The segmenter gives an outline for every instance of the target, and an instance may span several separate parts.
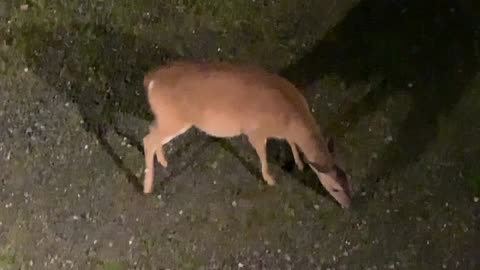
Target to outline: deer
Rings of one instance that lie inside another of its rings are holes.
[[[163,146],[179,135],[194,127],[210,136],[221,138],[228,138],[245,135],[259,158],[262,176],[267,185],[274,186],[276,181],[270,172],[267,162],[266,144],[268,139],[277,139],[286,140],[292,152],[296,166],[302,172],[304,168],[304,161],[314,171],[323,186],[342,208],[350,208],[352,190],[350,182],[344,170],[339,167],[335,161],[335,152],[332,138],[325,139],[310,110],[303,93],[290,82],[281,76],[253,64],[237,64],[224,61],[182,61],[178,60],[147,71],[143,82],[149,106],[154,119],[150,125],[148,134],[143,138],[145,165],[143,189],[144,194],[152,193],[153,188],[155,155],[160,165],[167,169],[168,163],[164,153]]]

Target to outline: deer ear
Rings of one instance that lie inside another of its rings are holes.
[[[336,153],[335,152],[334,146],[334,142],[332,138],[330,137],[328,137],[327,141],[327,145],[328,151],[332,154]]]

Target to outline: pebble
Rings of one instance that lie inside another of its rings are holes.
[[[239,268],[243,268],[244,267],[243,263],[239,262],[238,265]]]
[[[479,202],[480,198],[478,197],[474,197],[473,200],[475,203]]]

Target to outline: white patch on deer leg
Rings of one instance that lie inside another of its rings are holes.
[[[154,84],[154,80],[151,80],[149,83],[148,88],[148,92],[151,92],[153,88]]]

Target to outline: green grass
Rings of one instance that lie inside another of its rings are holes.
[[[96,268],[98,270],[123,270],[127,269],[126,263],[118,261],[104,261],[106,262],[99,263]]]
[[[92,0],[88,1],[76,0],[66,1],[62,0],[25,1],[29,8],[20,9],[22,2],[16,2],[10,10],[9,24],[0,24],[0,31],[7,32],[11,39],[29,39],[28,29],[41,29],[49,34],[60,31],[73,31],[85,41],[99,33],[91,33],[91,29],[100,26],[122,33],[133,35],[145,39],[181,56],[238,59],[244,61],[253,61],[275,68],[285,66],[297,55],[305,50],[324,35],[332,21],[337,21],[347,9],[339,8],[339,15],[324,17],[320,14],[332,8],[324,1],[293,1],[285,0],[272,2],[268,1],[220,1],[166,0],[161,3],[153,0],[130,1],[126,0]],[[319,27],[306,27],[310,25],[318,25]]]
[[[0,270],[14,269],[12,268],[16,262],[16,259],[14,255],[6,254],[0,254]]]
[[[480,175],[476,175],[468,178],[468,181],[471,186],[474,193],[476,194],[480,194]]]

